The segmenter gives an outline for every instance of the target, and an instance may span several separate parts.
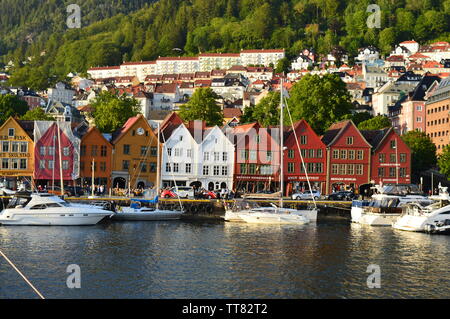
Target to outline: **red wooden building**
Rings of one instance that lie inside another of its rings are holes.
[[[279,166],[280,161],[279,144],[279,128],[262,128],[258,122],[245,125],[238,126],[227,131],[228,138],[234,143],[236,148],[235,155],[234,189],[238,191],[250,192],[251,193],[266,190],[279,191]]]
[[[284,168],[285,184],[286,195],[290,195],[294,192],[309,190],[309,186],[307,182],[306,173],[307,173],[311,186],[315,190],[319,190],[322,194],[326,194],[326,146],[305,120],[301,120],[293,124],[295,125],[290,127],[285,135]],[[304,163],[303,166],[299,150],[299,146]]]
[[[360,185],[369,183],[371,179],[371,150],[372,146],[366,139],[351,120],[346,120],[334,124],[326,131],[322,138],[322,142],[327,146],[327,181],[326,192],[331,193],[338,190],[350,189],[357,190]]]
[[[362,133],[372,146],[371,173],[371,180],[377,184],[393,184],[391,183],[407,184],[411,184],[411,152],[409,148],[397,134],[392,127],[381,130],[369,131],[360,131]]]

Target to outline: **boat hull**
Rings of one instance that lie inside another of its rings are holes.
[[[230,222],[246,222],[238,215],[240,214],[230,211],[227,210],[225,213],[225,216],[223,218],[225,221]]]
[[[112,218],[114,220],[121,220],[144,221],[154,221],[175,220],[179,220],[184,212],[176,211],[156,210],[152,211],[148,211],[136,209],[125,209],[121,212],[117,212]]]
[[[41,213],[40,214],[32,213],[26,214],[9,213],[6,210],[0,217],[0,224],[7,226],[15,225],[20,226],[20,225],[27,226],[75,226],[94,225],[96,224],[106,217],[112,214],[107,212],[105,214],[95,213]]]
[[[402,216],[391,226],[395,229],[406,231],[418,232],[422,232],[425,231],[425,226],[427,222],[427,217],[423,216],[419,216],[405,215],[406,216]]]
[[[278,216],[275,214],[248,213],[247,213],[243,213],[238,215],[247,223],[260,224],[307,224],[309,221],[304,217],[299,215],[293,214],[289,214]]]
[[[355,223],[359,223],[361,219],[363,212],[363,207],[352,207],[351,210],[351,221]]]
[[[363,213],[359,219],[359,223],[364,225],[375,226],[392,226],[392,225],[400,216],[400,214],[387,214],[383,213],[379,214],[373,213]]]

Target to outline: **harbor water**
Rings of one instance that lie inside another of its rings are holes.
[[[299,226],[270,226],[217,222],[105,222],[95,226],[83,227],[0,227],[0,248],[20,269],[46,298],[446,298],[450,296],[450,270],[447,266],[450,258],[450,236],[403,232],[386,227],[367,227],[342,221],[325,220],[314,224]],[[0,258],[0,298],[37,298],[32,290],[4,259]],[[67,285],[67,267],[74,264],[79,266],[81,288],[70,289]],[[367,279],[373,273],[367,272],[369,265],[378,265],[380,270],[380,288],[368,288]]]

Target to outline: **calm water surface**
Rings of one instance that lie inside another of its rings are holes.
[[[450,297],[450,270],[448,266],[450,251],[450,236],[421,234],[397,231],[387,227],[369,227],[336,221],[300,226],[268,226],[228,223],[190,223],[179,221],[175,222],[111,222],[89,227],[0,227],[0,247],[47,298],[382,298],[443,298]],[[36,298],[33,292],[2,258],[0,258],[0,298]],[[81,289],[68,289],[66,267],[71,264],[78,264],[81,268]],[[374,263],[381,267],[381,289],[367,289],[367,266]]]

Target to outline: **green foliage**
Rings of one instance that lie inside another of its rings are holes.
[[[298,54],[302,49],[312,47],[319,53],[326,54],[337,45],[344,47],[350,55],[356,55],[358,48],[369,45],[379,46],[384,53],[388,53],[398,41],[414,38],[423,42],[430,42],[437,39],[450,41],[450,0],[425,0],[377,1],[382,13],[381,29],[370,29],[367,25],[367,19],[371,13],[367,13],[368,0],[213,0],[131,0],[127,1],[95,0],[77,0],[82,12],[82,28],[68,30],[66,24],[66,7],[74,0],[0,0],[0,63],[14,62],[13,85],[24,85],[39,89],[47,87],[62,79],[70,72],[85,73],[89,67],[117,64],[125,60],[151,60],[159,56],[192,55],[202,52],[238,52],[242,49],[257,48],[285,48],[289,58]],[[286,70],[285,64],[280,69]]]
[[[390,127],[392,126],[391,122],[388,117],[379,115],[373,118],[361,122],[357,125],[359,130],[379,130]]]
[[[102,133],[111,133],[122,127],[128,119],[137,115],[140,109],[140,104],[136,99],[128,97],[125,95],[119,96],[108,91],[104,91],[99,94],[91,104],[93,111],[93,117],[96,125]]]
[[[322,77],[315,75],[306,75],[292,87],[290,94],[289,106],[294,122],[301,119],[305,119],[317,134],[321,134],[333,123],[341,119],[344,115],[349,114],[353,106],[351,103],[351,98],[344,82],[340,79],[338,75],[332,74],[327,74]]]
[[[439,167],[441,173],[447,176],[448,180],[450,180],[450,145],[447,145],[442,151],[442,152],[438,157],[437,163]]]
[[[279,60],[275,69],[275,73],[283,73],[285,74],[289,72],[289,68],[291,63],[289,59],[285,58]]]
[[[352,120],[355,125],[357,126],[362,122],[372,119],[373,117],[370,113],[366,112],[356,112],[358,113],[351,114],[347,114],[342,117],[341,120]]]
[[[415,131],[410,131],[401,137],[403,140],[411,150],[412,154],[412,170],[415,174],[429,169],[436,165],[437,158],[436,157],[436,147],[433,143],[431,139],[423,132]]]
[[[248,107],[244,110],[244,114],[241,118],[241,122],[244,123],[259,122],[263,126],[275,125],[279,125],[280,115],[280,111],[279,107],[280,103],[280,92],[270,92],[267,96],[262,99],[258,104],[253,107]]]
[[[0,126],[10,117],[21,116],[25,114],[28,110],[28,104],[15,95],[8,94],[6,95],[0,95]]]
[[[195,90],[195,91],[190,100],[184,105],[180,106],[180,110],[179,114],[182,119],[186,121],[199,120],[204,120],[208,126],[214,126],[216,125],[221,126],[223,123],[223,114],[221,110],[220,106],[217,105],[216,100],[218,97],[211,88],[199,88]]]
[[[55,118],[50,115],[48,115],[41,107],[37,107],[33,109],[26,112],[21,118],[21,120],[40,121],[55,121]]]

